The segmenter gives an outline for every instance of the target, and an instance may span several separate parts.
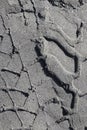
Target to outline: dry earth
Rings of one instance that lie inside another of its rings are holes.
[[[0,130],[87,130],[87,0],[0,0]]]

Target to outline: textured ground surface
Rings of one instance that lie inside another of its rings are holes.
[[[0,0],[0,130],[87,130],[87,1],[85,0]]]

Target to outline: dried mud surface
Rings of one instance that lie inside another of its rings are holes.
[[[87,1],[85,0],[0,0],[0,130],[87,130]]]

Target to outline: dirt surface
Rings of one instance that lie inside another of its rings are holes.
[[[0,130],[87,130],[87,1],[85,0],[0,0]]]

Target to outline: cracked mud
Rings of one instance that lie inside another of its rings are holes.
[[[0,0],[0,130],[87,130],[87,43],[87,25],[86,10],[87,4],[86,0]]]

